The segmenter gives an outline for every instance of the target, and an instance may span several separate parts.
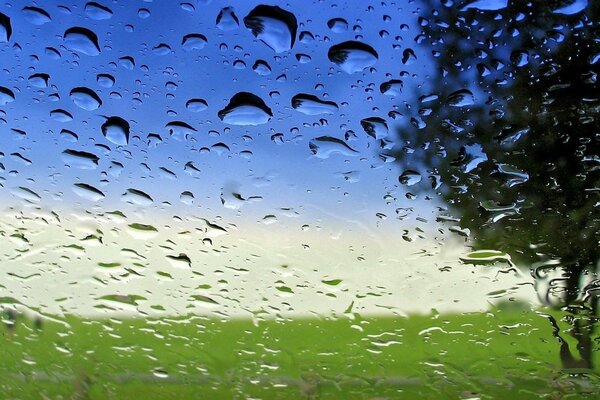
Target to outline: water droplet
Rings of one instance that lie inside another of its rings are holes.
[[[385,95],[390,96],[400,96],[402,92],[403,84],[404,83],[400,80],[392,80],[385,82],[380,85],[380,92]]]
[[[262,99],[252,93],[244,92],[240,92],[233,96],[227,106],[218,112],[219,118],[225,123],[233,125],[256,125],[263,124],[269,121],[273,115],[271,109],[266,105]]]
[[[371,118],[366,118],[360,121],[361,125],[366,133],[370,136],[376,139],[381,139],[387,137],[388,133],[388,127],[386,122],[384,119],[377,117],[369,117]]]
[[[216,19],[216,24],[218,28],[224,31],[228,31],[237,29],[239,25],[239,21],[232,7],[226,7],[221,10]]]
[[[186,102],[186,107],[189,111],[194,112],[200,112],[206,110],[208,107],[208,103],[203,99],[191,99]]]
[[[68,112],[62,109],[55,109],[50,112],[50,117],[54,120],[60,122],[69,122],[73,120],[73,116]]]
[[[78,87],[71,90],[70,95],[71,100],[79,107],[85,110],[89,111],[93,111],[99,108],[102,104],[102,102],[96,93],[92,90],[88,88],[84,87]]]
[[[0,43],[4,42],[8,42],[10,40],[12,33],[12,26],[9,17],[2,13],[0,13]]]
[[[358,152],[350,147],[343,141],[339,139],[333,137],[327,136],[322,136],[314,139],[309,142],[309,147],[313,155],[321,159],[325,159],[329,158],[332,154],[341,154],[347,156],[354,156],[358,155]]]
[[[495,11],[500,10],[508,6],[508,0],[471,0],[464,4],[459,10],[463,11],[471,9],[475,9],[483,11]]]
[[[421,175],[417,172],[413,170],[406,170],[400,175],[399,180],[399,182],[404,185],[408,186],[412,186],[420,182],[422,179]]]
[[[68,165],[73,166],[77,168],[84,169],[94,169],[98,166],[99,158],[94,154],[87,152],[68,149],[62,152],[62,157],[63,161]]]
[[[0,87],[0,105],[5,105],[15,100],[15,96],[13,91],[5,87],[1,86]]]
[[[127,145],[129,141],[129,129],[130,131],[129,123],[123,119],[119,117],[114,116],[108,118],[101,127],[102,132],[104,137],[111,142],[118,145]]]
[[[558,14],[569,15],[573,15],[578,13],[584,10],[588,5],[588,0],[574,0],[569,4],[565,5],[554,10],[553,13]]]
[[[49,14],[43,9],[37,7],[29,6],[23,8],[22,11],[25,20],[32,24],[40,26],[45,24],[51,22],[51,18]]]
[[[334,102],[321,100],[317,97],[313,95],[300,93],[294,96],[291,101],[291,104],[294,109],[304,114],[309,115],[333,114],[338,111],[338,105]]]
[[[378,59],[378,54],[371,46],[357,41],[348,41],[333,46],[329,49],[328,54],[329,60],[340,67],[346,73],[351,74],[363,71],[364,69],[374,65]]]
[[[341,18],[333,18],[333,19],[328,20],[327,25],[332,32],[337,33],[343,33],[347,31],[348,29],[348,23],[345,19]]]
[[[486,264],[496,262],[498,261],[511,262],[511,256],[503,252],[496,250],[478,250],[469,253],[464,256],[460,257],[463,262],[475,264]]]
[[[475,100],[472,92],[467,89],[461,89],[450,94],[447,99],[447,105],[454,107],[461,107],[470,106],[474,104]]]
[[[192,205],[194,200],[194,196],[192,192],[188,191],[185,191],[180,194],[180,201],[185,204],[188,205]]]
[[[148,206],[153,203],[153,199],[146,193],[142,191],[137,189],[129,188],[122,196],[122,200],[128,203],[136,205],[144,206]]]
[[[271,74],[271,68],[266,61],[262,60],[257,60],[252,67],[253,71],[262,76],[266,76]]]
[[[252,10],[244,19],[245,26],[252,31],[253,35],[264,43],[277,53],[288,51],[293,47],[295,40],[297,29],[297,21],[295,16],[291,12],[284,10],[277,6],[259,5]]]
[[[92,19],[97,20],[105,20],[109,19],[114,15],[111,9],[98,3],[94,2],[88,2],[85,6],[85,11],[86,15]]]
[[[184,36],[181,43],[184,50],[188,51],[195,50],[199,50],[205,47],[207,43],[207,39],[204,35],[200,34],[189,34]]]
[[[114,86],[115,82],[115,79],[112,75],[108,74],[98,74],[96,79],[99,86],[106,88],[110,88]]]
[[[88,184],[82,183],[76,183],[73,187],[73,191],[79,196],[85,199],[96,202],[103,199],[105,196],[103,192],[92,186]]]
[[[34,87],[39,88],[44,88],[48,87],[48,82],[49,78],[50,78],[48,74],[40,73],[39,73],[31,75],[28,79],[29,83]]]
[[[71,50],[76,51],[89,56],[96,56],[100,54],[100,48],[98,43],[98,39],[95,33],[85,28],[79,27],[72,27],[65,31],[64,36],[66,47]]]

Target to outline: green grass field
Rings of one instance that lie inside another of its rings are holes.
[[[540,312],[504,308],[484,313],[449,315],[412,316],[407,318],[365,318],[349,315],[331,318],[264,320],[254,323],[249,320],[221,320],[196,316],[154,319],[108,319],[98,320],[66,317],[63,323],[44,321],[40,329],[32,320],[19,319],[11,331],[3,324],[1,329],[0,366],[0,399],[230,399],[325,399],[546,398],[597,398],[600,394],[600,378],[591,370],[565,370],[561,367],[558,342],[548,319]],[[575,340],[569,339],[571,351],[577,353]],[[560,322],[562,330],[570,327],[564,322]],[[595,351],[596,365],[600,358]],[[560,333],[567,340],[569,334]]]

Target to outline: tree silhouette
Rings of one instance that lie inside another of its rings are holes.
[[[430,177],[433,188],[448,205],[448,211],[460,219],[461,228],[468,229],[475,248],[501,250],[510,254],[517,264],[531,266],[533,275],[541,282],[550,273],[542,300],[555,307],[568,307],[579,316],[585,314],[587,322],[574,324],[571,333],[578,339],[581,361],[574,360],[562,338],[561,357],[565,366],[592,367],[590,335],[597,315],[599,283],[593,280],[600,256],[600,90],[597,75],[600,70],[600,2],[589,2],[584,10],[566,15],[561,8],[573,1],[540,1],[528,2],[510,1],[506,7],[495,10],[472,9],[468,5],[503,3],[499,2],[427,2],[422,9],[423,41],[430,49],[438,71],[431,81],[430,92],[420,93],[421,107],[408,126],[399,132],[400,140],[406,144],[398,160],[404,169],[417,170]]]

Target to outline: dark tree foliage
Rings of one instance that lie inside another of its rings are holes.
[[[509,1],[508,7],[497,10],[464,9],[464,2],[426,2],[422,15],[422,44],[430,48],[437,70],[427,91],[420,93],[422,102],[409,127],[398,132],[404,147],[397,159],[404,169],[418,170],[431,178],[432,186],[448,206],[448,213],[459,219],[461,228],[468,229],[475,248],[501,250],[509,253],[518,264],[531,266],[533,275],[540,278],[551,272],[556,277],[550,281],[543,300],[555,306],[584,305],[595,316],[598,296],[600,285],[594,278],[600,256],[600,86],[597,75],[600,71],[600,2],[591,1],[583,11],[570,15],[553,12],[571,1],[539,1]]]

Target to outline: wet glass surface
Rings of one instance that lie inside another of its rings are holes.
[[[74,1],[4,1],[0,3],[0,52],[3,59],[0,83],[0,399],[234,398],[238,399],[557,398],[596,398],[600,395],[598,318],[600,230],[600,3],[593,0],[516,1],[491,0],[255,2],[137,0],[96,2]]]

